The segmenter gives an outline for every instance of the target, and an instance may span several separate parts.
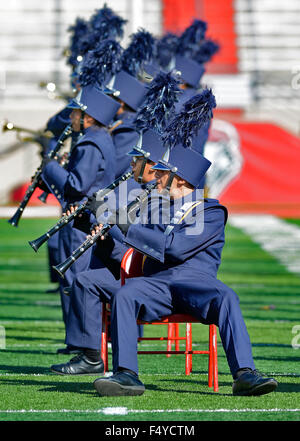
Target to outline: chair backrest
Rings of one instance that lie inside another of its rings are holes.
[[[137,251],[132,248],[129,248],[124,255],[121,262],[121,283],[124,284],[126,278],[138,277],[142,275],[143,254]]]

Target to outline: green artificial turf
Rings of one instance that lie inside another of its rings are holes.
[[[189,376],[184,376],[184,356],[179,355],[168,358],[164,355],[139,355],[140,378],[146,384],[146,392],[141,397],[122,397],[100,398],[93,387],[94,376],[74,377],[64,377],[53,374],[49,369],[52,364],[69,361],[70,356],[56,354],[57,348],[64,347],[64,327],[62,322],[59,295],[44,293],[50,286],[45,245],[36,254],[28,244],[28,240],[36,238],[54,224],[54,219],[22,219],[17,229],[0,219],[0,323],[2,335],[0,354],[0,421],[7,421],[178,421],[299,421],[300,372],[299,368],[300,350],[292,347],[300,331],[300,277],[289,272],[241,231],[229,226],[226,231],[226,244],[218,277],[238,293],[242,310],[253,346],[254,359],[259,370],[275,377],[279,383],[277,391],[261,397],[233,397],[231,393],[232,380],[222,346],[218,338],[219,393],[212,391],[207,384],[207,355],[201,355],[193,357],[193,373]],[[196,323],[193,327],[193,340],[196,348],[207,348],[208,327]],[[163,326],[145,326],[144,336],[155,336],[162,332]],[[149,342],[143,341],[139,347],[159,348],[166,343]],[[109,359],[111,367],[111,353]]]

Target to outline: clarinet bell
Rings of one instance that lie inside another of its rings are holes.
[[[38,198],[41,202],[46,203],[47,198],[49,195],[49,193],[45,192],[44,192],[39,196],[38,197]]]
[[[21,217],[22,212],[18,209],[16,212],[8,221],[12,226],[17,227],[20,219]]]
[[[48,236],[45,234],[40,237],[34,240],[28,242],[30,246],[34,249],[35,252],[37,252],[41,245],[48,240]]]
[[[53,269],[58,273],[61,278],[64,278],[64,275],[67,270],[72,264],[74,262],[74,258],[71,256],[68,258],[63,262],[55,266],[52,266]]]

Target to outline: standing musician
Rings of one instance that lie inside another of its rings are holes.
[[[164,157],[152,168],[156,170],[157,190],[165,198],[169,195],[171,221],[165,222],[164,203],[160,207],[161,220],[156,223],[142,223],[130,226],[124,242],[128,246],[132,247],[146,256],[143,267],[143,276],[129,279],[119,290],[112,295],[111,306],[111,321],[113,364],[113,376],[95,379],[94,386],[100,396],[142,395],[146,388],[138,377],[136,320],[153,321],[177,311],[193,314],[197,318],[204,324],[217,324],[230,369],[234,379],[233,388],[233,395],[259,395],[268,393],[276,389],[277,383],[273,378],[265,378],[255,370],[250,340],[241,312],[237,294],[217,279],[217,271],[221,261],[221,254],[224,243],[224,229],[227,218],[227,210],[215,199],[203,199],[203,193],[197,191],[211,163],[188,145],[190,136],[199,126],[206,123],[205,114],[209,115],[215,105],[213,96],[210,91],[203,90],[197,97],[193,97],[194,110],[188,101],[182,110],[166,129],[163,140],[167,148]]]
[[[68,31],[70,34],[69,48],[65,53],[67,57],[67,63],[71,68],[71,82],[73,89],[79,92],[80,86],[78,79],[80,71],[80,62],[87,51],[93,48],[94,45],[107,38],[123,38],[125,21],[105,5],[100,9],[96,10],[92,15],[88,21],[78,17],[73,26],[69,27]],[[66,127],[71,122],[70,117],[72,110],[68,105],[49,119],[46,126],[46,130],[53,132],[53,137],[50,141],[49,148],[55,145],[60,135]],[[50,281],[53,283],[59,283],[59,279],[52,268],[60,262],[58,235],[53,235],[47,243],[49,267],[50,271]],[[80,132],[72,131],[72,145],[75,145]],[[48,292],[57,292],[60,288],[47,291]]]

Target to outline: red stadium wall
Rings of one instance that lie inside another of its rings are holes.
[[[163,0],[163,27],[164,31],[171,31],[175,33],[180,33],[190,24],[194,18],[202,19],[208,23],[208,29],[207,36],[218,42],[221,47],[220,51],[207,66],[207,72],[214,73],[235,73],[238,71],[237,64],[238,60],[236,42],[236,37],[234,25],[234,0]]]
[[[27,182],[17,187],[11,191],[11,193],[10,198],[11,202],[18,203],[23,200],[27,189],[31,182]],[[41,206],[46,205],[37,198],[43,193],[41,189],[36,189],[32,197],[31,197],[28,205],[33,206]],[[49,194],[47,198],[47,205],[60,205],[58,201],[54,195],[53,194]]]
[[[267,213],[283,217],[300,217],[300,181],[299,177],[300,163],[300,139],[274,124],[262,123],[239,122],[234,124],[240,136],[240,147],[244,163],[240,175],[227,188],[219,198],[222,203],[227,206],[231,213]]]
[[[241,110],[217,109],[214,115],[218,118],[230,119],[239,132],[241,143],[241,151],[244,163],[240,175],[227,188],[220,197],[221,202],[228,206],[230,212],[267,213],[285,217],[300,217],[300,181],[298,177],[300,168],[300,139],[274,124],[239,122],[233,123],[237,116],[242,116]],[[162,0],[163,6],[163,31],[181,32],[196,18],[204,20],[208,23],[207,36],[217,41],[222,48],[219,52],[207,66],[207,72],[218,74],[233,74],[238,72],[238,55],[234,19],[234,0]]]

